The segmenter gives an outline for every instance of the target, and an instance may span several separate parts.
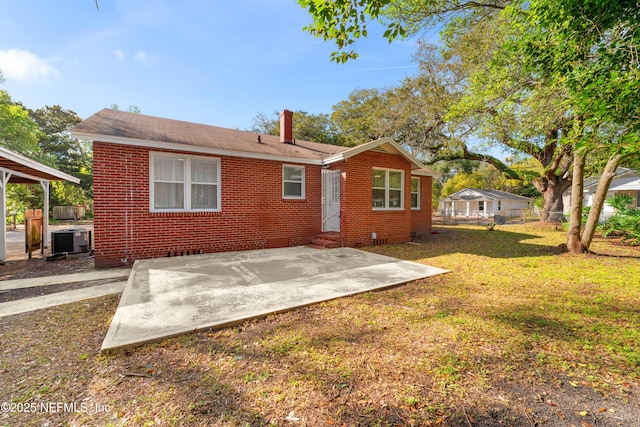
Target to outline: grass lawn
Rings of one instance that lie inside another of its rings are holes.
[[[100,346],[119,298],[106,297],[0,320],[0,403],[9,402],[14,410],[36,408],[35,412],[0,413],[0,425],[223,426],[392,426],[629,426],[640,425],[640,250],[596,239],[590,255],[559,254],[558,245],[564,242],[566,233],[539,225],[498,227],[497,232],[474,226],[440,227],[422,243],[373,247],[366,250],[451,270],[449,274],[433,277],[388,290],[357,295],[253,321],[231,329],[190,334],[111,356],[99,355]],[[60,406],[76,402],[76,413]]]

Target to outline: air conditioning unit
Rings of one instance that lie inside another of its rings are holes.
[[[51,232],[52,254],[77,253],[87,252],[91,251],[91,230],[79,229],[66,229]]]

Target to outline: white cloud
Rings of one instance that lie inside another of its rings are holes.
[[[124,61],[125,57],[125,53],[121,50],[117,50],[112,52],[118,59],[120,62]]]
[[[139,52],[135,54],[135,59],[139,61],[140,63],[145,64],[149,61],[150,58],[149,57],[147,53],[143,51],[139,51]]]
[[[19,49],[11,49],[9,50],[0,50],[0,69],[4,77],[8,80],[15,80],[21,82],[46,82],[49,77],[60,77],[59,71],[57,70],[45,60],[30,52]]]
[[[133,55],[133,59],[142,65],[146,65],[155,62],[158,58],[150,55],[144,51],[139,51]],[[129,57],[125,51],[121,50],[115,50],[111,53],[121,62],[126,62]]]

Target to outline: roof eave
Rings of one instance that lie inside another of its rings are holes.
[[[96,142],[101,142],[160,149],[208,154],[246,158],[281,161],[295,163],[315,165],[323,165],[322,159],[313,159],[301,157],[281,156],[277,155],[230,150],[201,146],[179,144],[162,141],[157,141],[113,136],[72,130],[71,134],[75,138],[89,140]]]
[[[419,170],[413,170],[411,173],[411,175],[418,176],[422,176],[437,177],[441,175],[440,173],[433,171],[425,170],[421,170],[417,169]]]

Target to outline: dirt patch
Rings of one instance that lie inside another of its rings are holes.
[[[5,265],[0,266],[0,280],[5,280],[27,278],[48,276],[92,271],[95,269],[93,257],[87,254],[80,254],[76,255],[70,255],[69,258],[65,258],[54,261],[48,261],[44,258],[36,258],[29,260],[8,261]]]

